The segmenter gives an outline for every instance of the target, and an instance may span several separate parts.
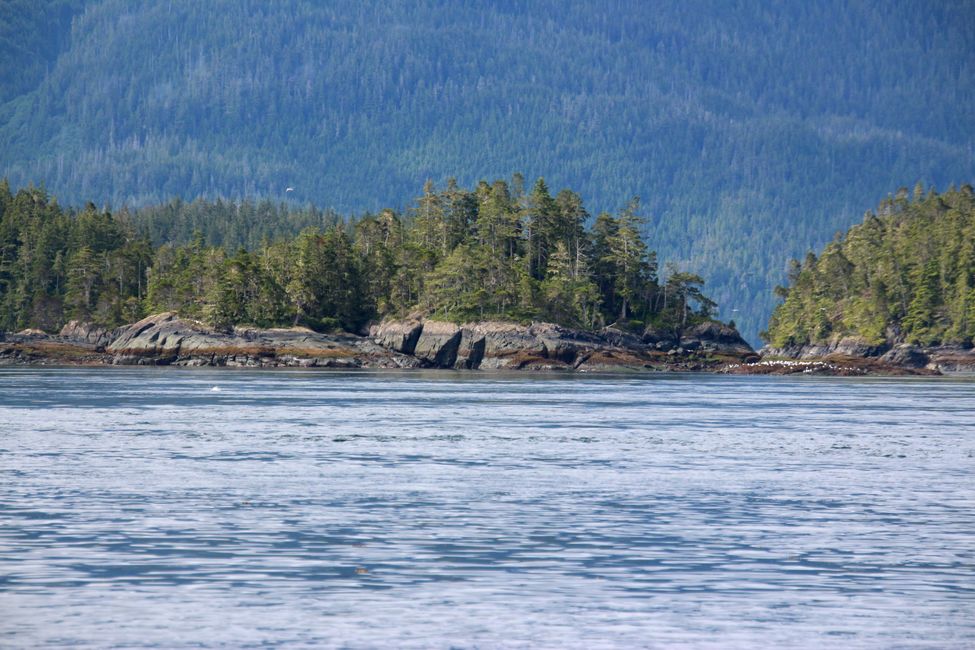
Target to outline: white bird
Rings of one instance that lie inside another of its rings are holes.
[[[217,386],[213,386],[210,390],[212,392],[221,392],[221,388]]]
[[[293,187],[289,187],[286,189],[286,193],[295,191]]]

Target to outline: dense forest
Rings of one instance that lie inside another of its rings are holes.
[[[0,8],[0,170],[16,187],[39,181],[64,203],[141,207],[179,199],[286,201],[294,208],[312,203],[348,214],[408,208],[408,198],[429,178],[442,187],[453,174],[466,186],[520,169],[544,175],[554,186],[575,188],[595,212],[620,210],[619,197],[643,197],[643,233],[663,257],[700,272],[714,296],[753,340],[775,303],[771,288],[784,280],[788,258],[818,248],[898,185],[965,183],[975,179],[975,10],[970,1],[799,2],[506,0],[487,4],[468,0],[210,1],[4,0]],[[278,224],[265,224],[272,239],[280,234]]]
[[[785,301],[774,311],[766,337],[775,347],[826,341],[837,336],[856,335],[871,344],[905,342],[927,345],[942,343],[971,344],[975,338],[975,196],[970,185],[940,194],[917,185],[911,196],[906,189],[880,204],[876,212],[868,212],[862,222],[826,246],[818,257],[810,252],[802,263],[794,260],[789,272],[789,286],[778,288]]]
[[[450,181],[439,190],[428,182],[412,208],[402,216],[389,209],[355,219],[342,219],[331,213],[262,204],[212,202],[173,203],[136,212],[103,210],[90,203],[81,211],[65,210],[43,190],[32,187],[13,193],[5,179],[0,185],[0,331],[31,327],[55,331],[71,318],[112,326],[136,320],[149,313],[173,311],[223,328],[243,324],[265,327],[302,325],[317,330],[359,331],[371,320],[388,316],[422,315],[459,322],[494,318],[526,322],[538,319],[591,329],[613,323],[641,334],[647,326],[676,333],[711,316],[716,304],[703,294],[701,277],[670,268],[666,280],[659,280],[657,258],[640,235],[640,205],[634,198],[616,215],[601,213],[592,220],[578,193],[564,189],[553,196],[542,178],[527,189],[521,175],[510,181],[481,182],[472,190]],[[152,234],[185,232],[197,222],[216,230],[209,237],[239,244],[239,235],[218,232],[264,218],[287,225],[282,235],[245,248],[210,245],[200,228],[184,243],[153,244]],[[290,228],[302,228],[298,236],[286,236]]]

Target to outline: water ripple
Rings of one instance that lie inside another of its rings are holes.
[[[975,646],[975,385],[972,381],[670,376],[552,377],[478,373],[339,373],[132,369],[15,369],[0,372],[0,647],[244,647],[274,645],[329,647],[919,647],[960,648]]]

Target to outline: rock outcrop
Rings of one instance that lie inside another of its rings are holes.
[[[699,324],[691,328],[682,334],[680,338],[680,346],[686,349],[693,349],[692,346],[698,346],[704,350],[730,356],[747,356],[755,353],[753,349],[741,336],[736,329],[728,325],[712,321]]]
[[[827,358],[835,356],[861,358],[881,356],[891,348],[887,343],[876,344],[870,343],[859,337],[846,336],[848,337],[835,337],[826,343],[812,343],[781,348],[766,347],[762,351],[762,356],[770,356],[801,360],[811,360]]]
[[[754,354],[733,329],[720,325],[695,328],[679,339],[680,346],[666,351],[623,329],[612,327],[594,333],[547,323],[520,324],[496,321],[457,324],[434,320],[387,321],[371,327],[369,337],[346,334],[323,334],[301,327],[274,329],[236,328],[224,331],[167,311],[114,330],[75,321],[67,324],[56,337],[39,331],[25,331],[0,338],[0,363],[65,363],[143,365],[274,367],[513,369],[589,371],[628,369],[680,370],[709,370]]]
[[[734,329],[726,326],[696,330],[687,333],[694,345],[666,355],[656,346],[627,331],[612,327],[596,332],[576,330],[549,323],[537,323],[529,325],[498,321],[487,321],[458,325],[431,320],[423,321],[387,321],[373,329],[374,342],[394,350],[406,349],[404,342],[414,340],[413,355],[428,367],[467,369],[539,369],[598,370],[626,368],[639,369],[701,369],[715,363],[714,354],[741,358],[755,354]]]
[[[458,345],[454,367],[458,369],[464,369],[468,370],[477,369],[481,366],[484,358],[486,346],[486,339],[483,333],[476,332],[471,328],[466,327],[461,329],[461,338]]]
[[[677,332],[670,329],[649,327],[644,331],[642,339],[643,343],[654,346],[657,349],[665,351],[678,347],[680,338]]]
[[[975,348],[955,345],[919,348],[920,353],[928,357],[928,363],[926,367],[945,373],[956,373],[975,374]]]
[[[453,324],[439,321],[428,320],[423,323],[413,354],[418,359],[433,367],[444,368],[452,368],[457,360],[458,352],[462,337],[461,327]]]
[[[410,355],[414,354],[418,340],[423,329],[423,324],[419,321],[386,321],[372,329],[371,334],[377,344],[404,354]]]
[[[38,339],[47,337],[47,334],[43,330],[32,328],[29,328],[19,331],[13,335],[16,337],[19,337],[23,339]]]
[[[858,364],[874,373],[901,370],[925,370],[929,373],[975,373],[975,348],[957,345],[922,346],[906,343],[870,343],[858,337],[836,337],[826,343],[798,345],[781,348],[766,347],[760,351],[764,359],[783,359],[801,361],[839,361],[849,364]]]
[[[117,331],[109,330],[100,326],[75,320],[72,320],[63,327],[59,333],[59,337],[67,342],[79,343],[91,345],[97,348],[103,348],[109,344],[115,337]]]
[[[472,368],[497,369],[507,368],[518,369],[536,363],[553,360],[564,364],[567,360],[550,353],[550,348],[554,350],[553,339],[554,332],[546,329],[546,325],[538,326],[525,326],[507,322],[493,321],[471,323],[464,326],[472,345],[481,351],[479,364],[468,366]]]
[[[352,335],[325,335],[303,328],[273,329],[262,330],[236,327],[233,331],[220,331],[199,322],[180,318],[171,312],[148,317],[121,330],[105,350],[113,355],[113,363],[120,365],[200,365],[266,367],[289,366],[308,367],[381,368],[416,367],[421,364],[413,357],[389,350],[365,338]]]
[[[910,368],[925,368],[930,362],[930,358],[916,346],[906,344],[902,344],[894,347],[883,354],[880,358],[882,362],[894,365]]]

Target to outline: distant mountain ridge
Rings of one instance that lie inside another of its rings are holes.
[[[440,185],[453,175],[464,185],[517,172],[545,177],[554,191],[569,185],[580,192],[592,214],[619,209],[629,196],[642,196],[648,240],[664,259],[704,274],[708,292],[754,343],[775,302],[771,289],[784,279],[788,259],[820,246],[899,186],[963,184],[975,177],[975,4],[866,1],[853,7],[837,0],[771,6],[761,2],[512,2],[386,1],[310,2],[63,0],[0,4],[0,56],[7,64],[0,80],[0,153],[0,173],[15,186],[41,182],[64,203],[152,204],[178,197],[272,198],[355,213],[400,205],[430,178]]]

